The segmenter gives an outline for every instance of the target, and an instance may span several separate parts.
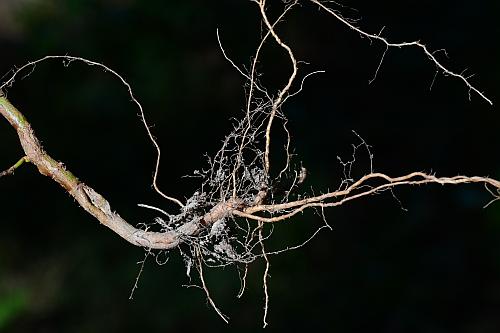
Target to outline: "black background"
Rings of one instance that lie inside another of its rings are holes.
[[[323,233],[301,250],[271,258],[269,331],[324,329],[337,332],[494,332],[500,331],[500,204],[481,209],[492,198],[481,185],[447,187],[433,186],[395,189],[399,202],[388,193],[363,199],[325,212],[333,231]],[[0,30],[1,73],[43,56],[68,54],[101,61],[126,77],[144,107],[163,152],[159,184],[164,191],[179,198],[188,198],[197,187],[197,181],[180,177],[205,166],[204,153],[213,154],[230,128],[230,118],[240,116],[245,103],[244,80],[222,56],[215,34],[218,27],[225,50],[236,63],[249,67],[261,30],[257,5],[249,1],[53,1],[13,6],[13,29]],[[0,330],[7,332],[95,332],[132,331],[171,332],[226,331],[253,332],[262,327],[262,262],[251,267],[247,295],[236,300],[239,284],[235,269],[206,272],[214,300],[231,319],[227,326],[208,305],[202,290],[181,287],[188,282],[179,254],[172,252],[166,266],[147,263],[133,300],[127,300],[144,254],[105,228],[79,208],[63,190],[28,164],[0,182]],[[439,74],[429,90],[436,68],[418,48],[390,49],[375,81],[369,85],[384,50],[383,44],[368,40],[305,1],[277,29],[299,59],[309,63],[300,66],[300,75],[319,69],[328,71],[306,81],[304,91],[285,107],[297,159],[310,171],[303,190],[312,187],[316,193],[336,188],[343,174],[336,157],[350,158],[355,129],[374,149],[374,169],[395,176],[414,171],[434,172],[440,176],[469,175],[500,177],[499,137],[500,111],[472,93],[470,98],[462,81]],[[28,117],[48,152],[109,199],[115,209],[131,223],[150,222],[155,215],[135,205],[142,202],[175,210],[150,188],[155,153],[122,84],[104,71],[75,62],[66,69],[59,60],[38,65],[29,78],[17,81],[8,91],[8,98]],[[385,25],[384,36],[393,41],[421,40],[432,50],[445,48],[449,57],[437,52],[438,58],[453,71],[477,74],[470,81],[496,103],[499,99],[499,3],[493,0],[474,1],[350,1],[342,11],[345,16],[362,19],[357,25],[375,34]],[[301,243],[322,223],[321,218],[311,212],[276,226],[270,249]],[[271,92],[284,85],[291,68],[284,52],[271,42],[264,50],[259,70]],[[0,168],[7,168],[23,155],[15,133],[4,120],[0,124]],[[367,157],[361,153],[354,171],[357,177],[370,171]],[[275,18],[284,4],[270,0],[270,15]]]

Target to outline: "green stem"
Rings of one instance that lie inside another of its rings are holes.
[[[93,189],[81,182],[61,163],[52,158],[42,147],[29,123],[21,112],[14,107],[2,94],[0,89],[0,115],[7,119],[17,132],[22,147],[26,155],[13,166],[0,174],[0,176],[10,174],[25,162],[29,162],[35,165],[41,174],[49,177],[61,185],[78,203],[81,207],[110,229],[132,244],[150,249],[171,249],[176,247],[183,241],[183,237],[197,235],[203,226],[196,220],[190,221],[184,224],[177,229],[164,232],[157,232],[138,229],[131,225],[112,210],[108,201]],[[224,202],[215,206],[203,219],[208,226],[226,216],[234,209],[231,205]]]
[[[29,159],[25,156],[23,157],[17,162],[12,167],[14,170],[21,166],[24,162],[29,162]]]
[[[29,160],[27,156],[24,156],[19,160],[12,166],[8,169],[2,172],[0,172],[0,177],[2,177],[8,175],[12,175],[16,169],[20,167],[23,163],[28,162],[29,162]]]

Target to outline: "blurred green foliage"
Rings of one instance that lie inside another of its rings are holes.
[[[20,316],[28,307],[28,300],[24,290],[11,290],[7,292],[0,292],[0,331],[6,328],[12,321]]]

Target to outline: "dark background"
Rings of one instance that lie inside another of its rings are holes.
[[[395,189],[399,203],[388,193],[360,200],[325,212],[334,231],[323,233],[301,250],[271,258],[269,331],[324,329],[337,332],[500,332],[500,204],[481,209],[491,198],[481,185],[433,186]],[[2,1],[0,8],[0,73],[43,56],[70,54],[103,62],[126,77],[145,109],[163,151],[159,185],[166,193],[185,199],[198,187],[196,181],[180,177],[205,166],[204,153],[214,154],[230,127],[230,118],[241,115],[245,99],[242,77],[223,58],[215,36],[219,27],[224,47],[236,63],[248,66],[260,34],[257,5],[245,0],[212,1],[55,1]],[[249,273],[249,290],[243,299],[236,299],[239,283],[235,269],[206,272],[214,300],[232,320],[226,326],[208,305],[201,290],[181,287],[188,282],[178,252],[172,252],[168,264],[160,266],[148,261],[133,300],[128,298],[144,254],[99,224],[75,204],[64,191],[28,164],[0,182],[0,331],[11,332],[189,332],[222,331],[254,332],[262,326],[263,291],[261,286],[262,262],[253,265]],[[373,148],[375,170],[398,176],[416,170],[451,176],[459,174],[500,177],[499,137],[500,109],[469,93],[461,81],[439,75],[430,91],[435,68],[419,49],[392,49],[387,55],[375,83],[368,84],[379,62],[384,46],[361,37],[307,2],[291,14],[278,30],[300,59],[311,64],[301,66],[300,75],[322,68],[328,72],[307,80],[304,92],[286,106],[295,152],[310,172],[304,190],[311,186],[318,192],[338,187],[342,174],[337,155],[349,159],[356,130]],[[47,150],[83,180],[105,195],[121,215],[133,223],[151,222],[155,215],[135,205],[140,202],[175,210],[152,190],[150,186],[155,154],[123,85],[102,70],[76,63],[65,69],[59,60],[40,64],[28,79],[18,80],[7,97],[28,117]],[[422,40],[431,50],[446,48],[449,58],[440,53],[438,58],[452,70],[478,74],[470,81],[495,102],[499,102],[499,3],[494,0],[468,1],[356,1],[345,3],[359,10],[342,9],[346,16],[363,19],[358,24],[368,32],[377,32],[385,25],[384,35],[394,41]],[[321,218],[309,213],[277,226],[269,248],[279,248],[300,243],[322,224]],[[270,43],[264,50],[260,71],[270,91],[277,91],[285,81],[291,67],[282,50]],[[15,133],[6,121],[0,121],[0,170],[8,167],[23,155]],[[366,156],[360,154],[355,170],[357,177],[369,171]],[[270,15],[276,15],[283,3],[273,0]]]

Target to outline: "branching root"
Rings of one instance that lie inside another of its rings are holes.
[[[354,133],[362,143],[354,146],[353,159],[346,162],[340,161],[345,173],[337,189],[318,195],[300,191],[309,171],[290,153],[291,139],[284,110],[285,102],[302,90],[306,78],[321,71],[315,71],[299,77],[299,63],[290,46],[278,35],[278,26],[293,7],[298,5],[300,1],[286,1],[282,12],[275,20],[269,19],[266,0],[253,0],[260,10],[263,33],[247,71],[230,58],[224,49],[218,31],[217,38],[222,54],[246,81],[246,103],[242,114],[233,120],[231,131],[223,138],[221,147],[215,154],[207,156],[207,167],[194,171],[190,176],[198,178],[200,185],[190,198],[183,202],[160,191],[157,185],[161,152],[147,122],[143,108],[134,95],[130,86],[120,74],[101,63],[82,58],[65,55],[43,57],[14,70],[10,78],[0,85],[0,90],[6,91],[24,71],[33,69],[40,63],[54,59],[63,61],[65,66],[75,61],[99,68],[114,75],[126,88],[132,101],[137,108],[148,136],[157,153],[152,184],[155,191],[171,203],[176,203],[175,212],[145,204],[139,206],[155,211],[159,216],[151,223],[135,226],[121,218],[102,195],[73,175],[62,163],[55,160],[44,150],[25,116],[10,103],[5,96],[0,95],[0,112],[17,132],[25,156],[9,169],[0,173],[0,177],[11,174],[25,161],[37,166],[39,172],[60,184],[78,203],[82,208],[104,225],[129,242],[147,250],[131,293],[132,297],[148,256],[177,249],[185,262],[187,276],[191,279],[191,269],[195,268],[209,304],[224,321],[229,320],[216,305],[205,282],[204,268],[234,266],[240,275],[241,288],[236,297],[242,297],[245,290],[249,264],[261,258],[266,266],[262,278],[264,297],[263,326],[268,326],[270,256],[303,247],[323,229],[332,229],[324,217],[324,208],[340,206],[351,201],[393,190],[398,187],[429,184],[454,185],[473,183],[482,183],[493,198],[485,207],[500,200],[500,181],[488,177],[470,176],[439,177],[425,172],[414,172],[395,177],[374,171],[371,149],[360,136]],[[383,43],[385,49],[374,75],[374,79],[379,71],[386,52],[391,48],[419,47],[440,73],[461,80],[470,92],[474,92],[491,105],[492,101],[470,83],[469,78],[448,69],[439,62],[435,54],[419,41],[393,43],[377,34],[371,34],[362,30],[351,20],[344,18],[339,11],[330,7],[332,1],[307,0],[361,36]],[[325,223],[301,244],[271,251],[265,245],[273,233],[275,223],[285,221],[310,208],[323,217]],[[283,49],[292,69],[283,87],[274,93],[268,91],[259,80],[257,69],[263,45],[271,42]],[[272,155],[276,150],[272,146],[273,130],[280,122],[286,134],[286,144],[281,152],[286,158],[283,166],[271,168]],[[365,148],[371,163],[365,176],[355,180],[351,175],[357,148]]]

